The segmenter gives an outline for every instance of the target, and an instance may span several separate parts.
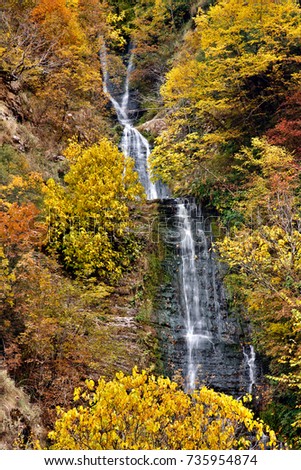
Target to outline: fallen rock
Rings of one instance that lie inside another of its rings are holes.
[[[164,119],[162,118],[153,118],[153,119],[144,123],[138,127],[136,128],[140,131],[144,131],[149,133],[155,136],[155,137],[160,135],[163,131],[167,129],[167,125]]]

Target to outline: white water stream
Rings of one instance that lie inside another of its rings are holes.
[[[248,383],[248,393],[252,395],[254,384],[255,386],[256,380],[256,356],[254,348],[252,345],[248,345],[250,346],[245,346],[243,349],[243,353],[246,367],[248,371],[249,380]]]
[[[151,151],[150,146],[146,138],[134,127],[133,120],[129,115],[130,111],[129,107],[130,101],[130,83],[131,73],[133,69],[133,54],[131,53],[129,58],[124,86],[124,91],[122,96],[120,102],[113,96],[109,90],[110,86],[110,79],[108,69],[106,48],[104,46],[100,54],[103,76],[103,88],[110,100],[117,114],[118,121],[123,128],[123,132],[120,146],[122,151],[125,155],[133,158],[135,162],[135,168],[139,176],[140,181],[144,188],[148,199],[152,200],[164,197],[160,184],[156,184],[151,181],[148,160]]]
[[[177,207],[179,222],[181,228],[180,245],[181,268],[180,271],[180,282],[183,306],[184,308],[187,351],[187,367],[186,386],[187,390],[194,390],[196,383],[196,379],[201,360],[199,352],[203,345],[211,341],[211,337],[207,327],[204,309],[204,303],[201,298],[205,298],[205,307],[208,302],[208,290],[205,286],[200,292],[199,277],[196,267],[196,262],[195,241],[193,237],[193,233],[190,214],[184,203],[179,202]]]
[[[200,374],[200,369],[206,367],[211,370],[214,356],[216,361],[217,355],[214,345],[217,341],[216,334],[212,329],[212,314],[217,322],[217,335],[218,341],[222,341],[222,326],[221,307],[218,292],[218,285],[215,276],[214,262],[209,252],[205,227],[200,223],[195,228],[192,213],[197,211],[197,205],[190,201],[184,202],[180,200],[176,202],[176,215],[180,238],[178,245],[180,258],[179,265],[179,280],[180,298],[179,309],[184,319],[184,330],[186,355],[185,364],[186,391],[191,391],[196,387],[200,377],[206,376],[206,371]],[[135,168],[149,200],[162,199],[167,198],[167,192],[162,184],[151,181],[148,159],[151,150],[148,140],[134,127],[134,120],[130,117],[131,113],[130,82],[133,69],[133,54],[131,53],[128,61],[126,75],[122,94],[117,96],[113,93],[108,68],[106,48],[104,46],[100,54],[103,76],[103,89],[113,105],[118,121],[123,128],[120,146],[121,152],[135,160]],[[249,375],[247,386],[250,394],[256,381],[255,358],[254,348],[251,346],[243,349],[243,361]],[[197,262],[198,254],[196,250],[197,245],[201,252],[201,263]],[[225,355],[221,353],[221,363]]]

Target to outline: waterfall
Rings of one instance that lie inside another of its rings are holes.
[[[243,351],[244,358],[246,367],[248,371],[248,393],[252,395],[254,384],[255,386],[256,380],[256,356],[254,348],[252,345],[247,346],[249,347],[244,346]]]
[[[110,100],[117,116],[118,121],[123,129],[120,145],[121,152],[135,160],[135,168],[149,200],[160,199],[159,211],[164,220],[160,220],[159,227],[167,251],[171,256],[164,259],[164,269],[170,280],[164,285],[160,285],[162,308],[158,307],[158,332],[165,357],[166,371],[169,375],[182,371],[186,389],[189,393],[200,384],[204,384],[217,390],[238,396],[247,389],[251,393],[256,377],[254,348],[250,347],[242,350],[239,346],[245,337],[244,327],[234,316],[228,315],[226,297],[222,287],[219,266],[211,249],[212,239],[211,224],[206,223],[198,205],[192,199],[178,200],[169,198],[166,188],[160,183],[152,183],[148,163],[150,148],[149,142],[135,127],[132,117],[133,105],[130,88],[131,74],[134,68],[133,53],[130,53],[121,95],[115,92],[110,80],[106,50],[104,46],[100,54],[103,77],[103,89]]]
[[[134,127],[133,121],[130,117],[130,80],[133,69],[133,52],[130,53],[130,57],[128,62],[123,94],[119,102],[110,91],[110,79],[108,69],[106,48],[104,45],[100,54],[103,76],[103,89],[109,98],[116,112],[118,121],[123,128],[123,132],[121,140],[120,149],[125,155],[133,158],[135,162],[135,168],[139,176],[140,181],[144,188],[148,199],[152,200],[160,198],[161,199],[166,196],[166,191],[160,183],[154,183],[151,181],[148,160],[151,151],[149,143],[145,137]]]
[[[187,351],[187,367],[186,386],[187,390],[193,390],[196,384],[196,380],[201,358],[199,355],[199,351],[203,343],[212,342],[208,331],[204,309],[202,305],[199,282],[199,278],[196,267],[196,262],[195,241],[193,236],[191,220],[189,212],[184,203],[178,203],[178,214],[179,224],[181,228],[180,241],[180,256],[181,260],[180,275],[180,282],[183,306],[185,318],[185,324]],[[208,289],[204,288],[202,294],[206,299],[206,305],[208,302]]]
[[[254,385],[256,373],[253,352],[247,348],[243,351],[240,345],[245,342],[249,332],[249,325],[241,320],[235,313],[228,310],[227,296],[222,283],[224,267],[219,264],[212,246],[213,238],[211,218],[191,197],[183,199],[164,199],[159,206],[161,236],[164,241],[165,253],[162,265],[167,279],[159,288],[156,310],[157,329],[165,374],[172,376],[182,374],[187,393],[203,385],[239,398]],[[248,354],[249,365],[245,362]]]

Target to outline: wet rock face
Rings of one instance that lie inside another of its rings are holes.
[[[212,250],[212,238],[210,218],[201,213],[199,207],[189,199],[185,204],[189,215],[194,242],[195,269],[198,286],[198,300],[202,325],[206,325],[206,338],[202,338],[202,331],[196,326],[194,335],[197,339],[192,348],[188,345],[187,336],[187,307],[183,298],[183,262],[181,249],[182,223],[178,216],[178,202],[170,199],[160,202],[160,230],[165,246],[165,255],[162,267],[166,274],[167,282],[161,285],[157,299],[156,319],[158,335],[160,339],[162,356],[166,374],[171,375],[180,372],[185,384],[187,375],[192,362],[196,370],[196,385],[204,384],[219,391],[238,396],[249,391],[250,372],[248,363],[244,354],[243,346],[248,340],[248,325],[244,324],[234,315],[228,313],[226,296],[221,281],[221,269]]]

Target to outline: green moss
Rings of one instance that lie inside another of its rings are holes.
[[[0,184],[8,184],[12,178],[12,176],[20,175],[22,176],[26,175],[29,171],[29,166],[27,161],[24,155],[16,151],[12,146],[8,144],[4,144],[0,149]]]

